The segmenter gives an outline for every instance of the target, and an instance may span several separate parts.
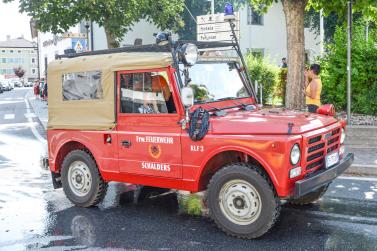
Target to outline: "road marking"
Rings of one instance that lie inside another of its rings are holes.
[[[46,144],[47,144],[47,141],[43,138],[35,127],[30,127],[31,130],[33,134],[41,143]],[[27,92],[24,98],[24,99],[26,106],[27,113],[30,114],[31,112],[29,103],[27,99],[27,97],[28,93]],[[33,123],[33,121],[31,117],[29,117],[26,119],[30,122],[28,123]]]
[[[329,217],[333,218],[334,219],[344,220],[348,222],[355,222],[359,223],[370,224],[374,225],[377,224],[377,219],[375,218],[363,216],[359,216],[345,215],[335,213],[320,211],[307,210],[306,212],[315,216],[320,216],[320,218]]]
[[[9,123],[0,125],[0,129],[14,128],[17,127],[35,127],[39,125],[37,122],[29,123],[31,122],[27,122],[25,123]]]
[[[37,116],[33,113],[27,113],[23,115],[26,117],[24,118],[33,118]]]
[[[4,116],[4,120],[8,120],[13,119],[15,118],[15,114],[5,114]]]
[[[338,179],[348,180],[352,180],[367,181],[377,182],[377,177],[359,177],[351,176],[353,177],[349,176],[339,176]]]

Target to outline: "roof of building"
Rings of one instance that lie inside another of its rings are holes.
[[[0,48],[36,48],[35,44],[23,38],[18,38],[14,39],[10,39],[5,41],[0,41]]]

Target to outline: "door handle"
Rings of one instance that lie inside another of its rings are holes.
[[[121,142],[123,147],[129,148],[131,145],[131,141],[127,140],[125,140]]]

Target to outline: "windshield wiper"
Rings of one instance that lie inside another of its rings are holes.
[[[223,109],[227,109],[227,107],[222,108],[218,108],[207,104],[206,102],[202,101],[198,101],[194,103],[199,104],[204,104],[212,109],[208,111],[217,111],[214,114],[217,116],[224,116],[228,113]]]
[[[232,102],[243,107],[241,108],[247,111],[251,111],[256,109],[255,108],[253,105],[249,104],[245,104],[241,102],[235,100],[239,98],[231,97],[226,97],[228,98],[224,98],[216,99],[216,101],[221,101],[232,100]]]

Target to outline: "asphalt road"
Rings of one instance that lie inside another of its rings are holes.
[[[24,98],[29,88],[20,88],[0,95],[0,250],[169,250],[377,250],[377,179],[373,178],[341,177],[334,181],[323,199],[310,206],[298,207],[284,205],[280,219],[270,233],[257,240],[241,240],[229,237],[215,227],[214,223],[208,219],[180,214],[175,194],[170,194],[142,201],[137,204],[132,204],[132,192],[127,191],[127,187],[120,183],[111,183],[105,201],[95,208],[86,209],[75,207],[66,199],[62,190],[53,190],[49,172],[40,168],[40,158],[46,154],[44,132],[33,112],[29,108]]]

